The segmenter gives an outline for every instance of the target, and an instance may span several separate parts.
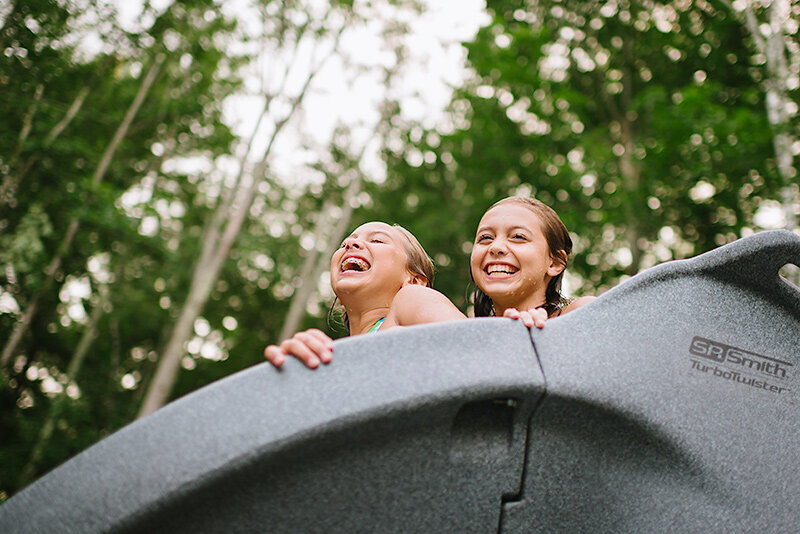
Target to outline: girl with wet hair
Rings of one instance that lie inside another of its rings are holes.
[[[572,241],[565,226],[554,210],[536,199],[515,196],[500,200],[490,207],[480,221],[470,259],[471,275],[476,288],[473,295],[475,317],[499,316],[521,319],[528,326],[544,327],[545,320],[571,311],[591,301],[595,297],[584,297],[570,301],[561,295],[562,279],[572,247]]]
[[[394,327],[466,318],[447,297],[432,288],[434,270],[432,262],[415,237],[402,227],[379,222],[370,222],[359,227],[343,241],[340,247],[332,256],[330,270],[331,284],[338,301],[344,309],[344,322],[350,336],[380,331]],[[281,366],[289,355],[299,358],[308,368],[315,368],[321,363],[331,362],[333,340],[319,329],[311,329],[297,334],[277,345],[270,345],[264,350],[265,358],[276,366]]]

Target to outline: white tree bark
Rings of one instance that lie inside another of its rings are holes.
[[[92,183],[92,187],[96,187],[103,179],[108,168],[119,145],[126,135],[133,121],[149,91],[156,79],[166,58],[164,54],[159,54],[155,59],[153,63],[144,77],[133,101],[127,110],[124,118],[106,149],[93,176]]]
[[[293,118],[307,95],[311,83],[329,59],[338,52],[339,40],[344,29],[343,25],[335,36],[332,49],[310,69],[298,94],[291,99],[290,109],[275,125],[263,155],[247,180],[241,179],[230,203],[223,202],[217,209],[224,210],[213,215],[214,222],[208,230],[201,254],[194,269],[191,286],[172,332],[159,359],[155,373],[148,388],[137,418],[144,417],[164,405],[168,399],[179,371],[181,359],[185,353],[185,346],[191,335],[194,323],[207,301],[221,269],[239,233],[252,205],[259,184],[267,173],[269,166],[269,157],[273,147],[287,123]],[[240,167],[244,169],[244,161]]]
[[[101,283],[98,287],[98,301],[91,313],[87,324],[68,366],[66,374],[71,382],[76,382],[77,378],[89,349],[97,336],[99,323],[110,301],[108,287]],[[28,462],[23,469],[20,476],[19,485],[23,486],[31,481],[45,449],[55,427],[56,422],[61,413],[64,403],[69,402],[64,391],[51,400],[47,418],[42,426]]]
[[[49,146],[67,127],[78,113],[89,93],[89,87],[83,87],[74,100],[64,117],[53,128],[48,134],[45,140],[45,146]]]
[[[789,111],[790,98],[787,82],[790,78],[788,55],[789,51],[786,46],[786,40],[790,38],[786,30],[786,25],[792,18],[790,0],[776,0],[766,3],[766,22],[760,23],[750,0],[743,4],[743,10],[738,12],[728,0],[721,0],[729,9],[745,26],[748,30],[758,53],[766,58],[765,103],[768,120],[773,129],[773,145],[778,171],[784,183],[780,196],[784,217],[784,228],[794,231],[797,227],[796,209],[799,201],[796,186],[797,170],[795,166],[792,145],[794,141],[790,128],[791,118]]]
[[[35,90],[33,100],[23,120],[23,125],[18,138],[18,145],[20,149],[27,139],[32,127],[33,119],[35,115],[42,97],[44,89],[44,85],[38,84]]]
[[[0,205],[5,204],[13,204],[17,189],[25,175],[37,158],[31,158],[13,172],[7,174],[0,186]],[[84,87],[79,92],[65,115],[53,128],[46,137],[43,144],[45,148],[49,147],[52,143],[67,127],[77,114],[82,106],[89,91],[89,87]],[[30,119],[25,118],[27,124],[20,136],[23,142],[29,133],[33,117],[33,113],[29,113]],[[39,89],[44,86],[37,86],[37,91],[35,98],[40,98],[42,93]]]
[[[341,203],[341,213],[334,216],[327,216],[332,207],[332,203],[328,198],[323,205],[320,218],[317,222],[314,233],[318,240],[328,243],[321,255],[316,247],[309,251],[299,275],[300,286],[296,288],[279,336],[278,342],[288,338],[297,331],[304,317],[309,300],[317,290],[316,284],[320,277],[329,267],[331,257],[343,239],[351,221],[354,208],[352,203],[362,190],[364,176],[360,168],[363,159],[371,142],[377,138],[381,138],[381,142],[385,147],[385,139],[382,133],[383,127],[390,119],[386,112],[390,99],[386,96],[381,117],[372,130],[355,159],[356,174],[344,193]],[[404,63],[405,51],[400,41],[394,49],[395,61],[394,65],[385,71],[383,85],[388,89]],[[395,31],[401,31],[397,27]],[[335,224],[330,224],[335,220]]]

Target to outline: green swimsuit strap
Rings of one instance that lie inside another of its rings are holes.
[[[380,327],[385,320],[386,319],[385,317],[380,319],[369,329],[367,333],[372,333],[377,332]]]

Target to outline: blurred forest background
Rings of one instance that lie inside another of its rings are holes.
[[[369,219],[400,223],[413,231],[437,263],[436,287],[469,312],[467,259],[478,219],[491,203],[509,194],[533,195],[557,209],[577,243],[565,285],[571,295],[596,294],[657,263],[692,256],[766,228],[796,229],[800,200],[795,158],[800,151],[797,116],[800,99],[800,3],[796,0],[491,0],[458,58],[463,75],[434,121],[414,118],[406,78],[420,72],[419,49],[428,46],[410,31],[430,6],[417,0],[196,0],[144,3],[135,28],[121,24],[115,3],[101,0],[3,0],[0,11],[0,502],[56,465],[129,422],[205,384],[262,361],[264,346],[313,325],[341,336],[325,319],[332,296],[326,277],[330,252],[350,229]],[[369,82],[372,96],[358,120],[332,115],[336,94]],[[230,124],[230,102],[247,102],[251,111],[241,125]],[[339,86],[323,79],[325,69],[335,69]],[[369,49],[373,59],[363,62],[353,48]],[[372,36],[368,44],[352,46],[360,34]]]

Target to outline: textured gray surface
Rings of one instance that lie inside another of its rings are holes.
[[[740,241],[694,259],[666,264],[650,270],[611,290],[594,303],[550,324],[532,336],[547,380],[547,395],[531,421],[525,479],[520,500],[505,505],[502,530],[509,532],[589,530],[598,532],[685,531],[744,531],[797,532],[800,519],[800,416],[797,409],[800,350],[800,294],[777,275],[785,263],[800,263],[800,238],[787,232],[766,232]],[[707,358],[710,344],[703,340],[715,341],[717,360]],[[761,358],[742,352],[747,351],[773,359]]]
[[[269,532],[440,531],[451,527],[461,531],[483,532],[497,529],[503,494],[518,494],[524,453],[525,425],[544,382],[526,329],[521,324],[489,319],[418,327],[336,341],[334,364],[310,372],[292,360],[280,372],[265,363],[237,374],[176,401],[152,415],[119,431],[50,473],[0,507],[0,532],[32,532],[157,531]],[[494,400],[521,399],[515,408]]]
[[[787,262],[800,263],[800,236],[778,231],[758,234],[694,259],[665,264],[634,277],[587,306],[531,332],[509,320],[485,319],[416,327],[337,341],[334,364],[311,372],[290,361],[282,372],[262,364],[204,388],[125,428],[50,473],[0,507],[0,532],[172,531],[177,532],[326,532],[745,531],[796,532],[800,519],[800,419],[797,408],[800,343],[800,293],[777,277],[777,270]]]

